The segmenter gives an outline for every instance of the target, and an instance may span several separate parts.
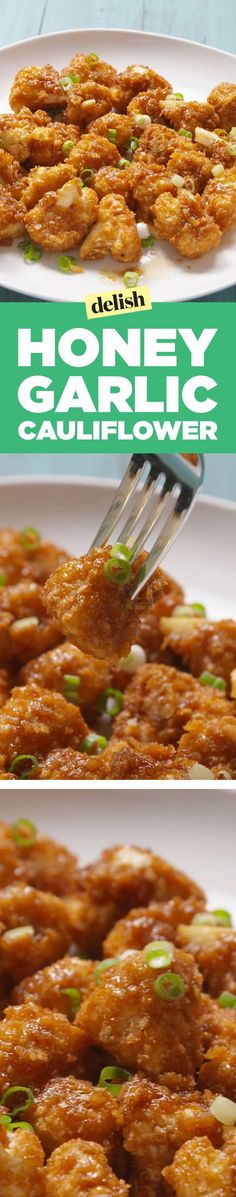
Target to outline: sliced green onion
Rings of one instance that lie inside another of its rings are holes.
[[[209,1112],[221,1123],[226,1126],[231,1126],[235,1124],[236,1120],[236,1103],[229,1099],[219,1094],[213,1101],[209,1108]]]
[[[185,986],[182,977],[175,973],[168,972],[161,975],[154,983],[154,991],[160,998],[166,1001],[173,1001],[184,996],[185,990]]]
[[[151,123],[151,119],[149,115],[140,113],[135,113],[134,116],[134,121],[136,125],[142,129],[145,129],[149,127]]]
[[[66,91],[70,89],[75,84],[80,83],[80,76],[78,76],[70,74],[61,78],[59,81],[59,83],[63,90]]]
[[[105,576],[109,581],[118,585],[124,585],[128,583],[130,579],[131,575],[131,567],[130,562],[123,559],[115,558],[110,557],[104,564],[104,572]]]
[[[227,150],[230,156],[235,157],[236,157],[236,148],[232,147],[234,146],[227,145]]]
[[[112,718],[116,716],[121,711],[123,704],[123,696],[122,692],[114,688],[110,687],[103,691],[100,697],[98,706],[101,711],[106,713]]]
[[[23,252],[24,259],[28,262],[36,262],[40,260],[42,256],[43,251],[40,247],[33,244],[29,244]]]
[[[90,732],[83,740],[81,746],[81,751],[89,754],[92,750],[95,744],[97,747],[97,754],[101,754],[107,746],[108,742],[106,737],[99,735],[96,733]]]
[[[65,996],[69,998],[70,1002],[71,1011],[71,1015],[74,1020],[80,1007],[81,1001],[81,993],[77,988],[69,987],[62,989],[62,992]]]
[[[179,131],[179,135],[189,139],[192,140],[192,133],[188,130],[184,128],[181,128]]]
[[[64,696],[68,701],[78,705],[79,699],[80,678],[73,675],[65,674],[64,677],[64,685],[63,692]]]
[[[33,1134],[33,1125],[26,1121],[15,1121],[14,1119],[14,1121],[10,1123],[10,1127],[9,1129],[13,1132],[18,1129],[25,1129],[32,1132]]]
[[[2,573],[0,576],[0,587],[2,587],[6,585],[7,583],[7,578],[6,574]]]
[[[10,1130],[12,1126],[11,1119],[10,1115],[2,1115],[1,1113],[0,1118],[0,1124],[4,1126],[8,1129]]]
[[[213,912],[214,917],[216,918],[218,923],[225,925],[229,927],[232,927],[232,919],[230,914],[227,910],[221,909],[214,909]]]
[[[24,779],[32,776],[33,771],[35,767],[38,767],[39,762],[35,756],[31,754],[19,754],[12,760],[9,766],[9,772],[14,773],[16,772],[17,775]],[[25,768],[24,763],[22,767],[22,762],[31,762],[31,767]],[[18,775],[18,765],[20,765],[20,771]]]
[[[108,139],[111,143],[115,143],[116,141],[117,135],[117,131],[115,128],[111,128],[110,130],[109,128],[107,135]]]
[[[98,1082],[98,1086],[109,1091],[114,1096],[118,1096],[123,1084],[132,1079],[132,1074],[125,1069],[121,1068],[118,1066],[110,1066],[103,1068],[100,1074]]]
[[[233,136],[233,138],[236,138],[236,127],[234,126],[233,126],[230,131],[230,136]]]
[[[31,1088],[20,1085],[14,1085],[6,1089],[1,1098],[1,1105],[5,1106],[9,1104],[9,1102],[14,1095],[18,1093],[26,1094],[26,1099],[23,1104],[20,1104],[11,1109],[11,1116],[12,1118],[19,1113],[25,1111],[31,1107],[34,1101],[34,1094]]]
[[[153,235],[148,236],[148,237],[141,239],[141,244],[143,248],[152,248],[155,242],[155,239]]]
[[[72,150],[76,143],[72,140],[69,139],[64,141],[62,148],[63,154],[71,153],[69,152]]]
[[[92,53],[86,56],[86,61],[90,64],[88,65],[92,64],[91,65],[96,62],[99,61],[99,57],[96,53]]]
[[[123,280],[127,288],[132,288],[136,286],[137,286],[139,278],[139,273],[134,271],[126,271],[124,275],[123,276]]]
[[[41,541],[42,537],[38,530],[29,526],[25,527],[19,535],[20,542],[23,548],[27,551],[33,551],[38,545]]]
[[[215,910],[211,911],[206,911],[197,913],[192,920],[192,925],[208,925],[212,924],[216,925],[222,924],[227,926],[232,927],[232,921],[231,916],[229,912],[224,910]]]
[[[178,92],[174,93],[175,92],[171,93],[176,98],[182,100],[184,100],[184,96],[183,93],[176,93]]]
[[[220,995],[218,999],[218,1003],[220,1007],[225,1008],[235,1008],[236,1006],[236,995],[227,991],[223,991]]]
[[[80,177],[84,184],[88,183],[93,176],[94,175],[94,171],[90,168],[83,168],[80,174]]]
[[[147,945],[144,951],[144,955],[146,963],[150,968],[157,969],[167,968],[172,962],[174,958],[174,948],[172,943],[166,940],[152,941]]]
[[[116,164],[116,168],[119,169],[123,169],[130,167],[131,164],[130,161],[122,157],[121,157],[117,163]]]
[[[74,267],[77,266],[77,259],[72,255],[59,255],[57,258],[57,263],[60,269],[64,272],[68,272],[73,271]]]
[[[28,847],[34,842],[37,836],[37,830],[34,824],[28,820],[24,818],[19,818],[11,827],[11,834],[14,841],[20,846],[24,846]]]
[[[119,668],[130,674],[134,673],[139,668],[146,663],[146,655],[145,651],[141,646],[137,644],[132,644],[130,652],[126,658],[121,658],[119,662]]]
[[[100,978],[104,971],[107,971],[118,963],[119,959],[117,956],[113,958],[107,958],[100,962],[97,966],[95,970],[94,975],[95,983],[98,984],[100,983]]]
[[[124,560],[129,562],[132,552],[131,548],[130,550],[127,545],[120,542],[116,542],[110,551],[110,557],[112,558]]]
[[[203,671],[199,678],[199,682],[203,685],[213,687],[211,688],[218,689],[224,691],[226,690],[226,684],[225,680],[221,677],[219,677],[208,671]]]
[[[127,142],[127,151],[132,153],[135,152],[139,145],[139,139],[136,137],[132,137],[129,140],[128,144]]]
[[[206,617],[206,609],[204,604],[197,602],[192,602],[191,604],[191,608],[198,614],[204,617]]]

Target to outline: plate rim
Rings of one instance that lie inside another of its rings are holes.
[[[111,490],[118,488],[121,479],[104,478],[101,476],[94,477],[89,475],[84,475],[80,477],[76,474],[70,475],[60,474],[56,475],[49,473],[50,474],[18,475],[8,475],[0,476],[0,489],[21,486],[47,485],[52,486],[58,485],[61,487],[78,485],[87,488]],[[197,496],[197,504],[211,508],[222,509],[230,512],[236,516],[236,501],[202,493]]]
[[[96,28],[74,27],[69,29],[46,33],[41,33],[36,36],[19,40],[0,47],[0,60],[7,52],[17,50],[19,46],[35,45],[44,40],[49,41],[60,41],[61,37],[77,34],[95,35],[99,33],[104,34],[140,36],[144,39],[155,39],[160,42],[171,43],[196,48],[204,52],[226,57],[229,61],[236,62],[236,55],[217,47],[192,40],[140,29],[135,30],[116,27],[110,30],[100,26]],[[36,302],[64,302],[62,298],[58,301],[57,296],[48,298],[47,293],[36,295],[34,290],[20,282],[20,291],[15,293],[15,288],[10,284],[7,273],[0,270],[0,286],[12,293],[34,298]],[[219,282],[214,284],[214,277],[210,289],[204,288],[202,282],[195,286],[193,299],[187,293],[175,298],[175,302],[192,302],[219,292]],[[234,279],[223,284],[223,291],[236,285],[236,265]],[[161,302],[167,303],[168,299]]]

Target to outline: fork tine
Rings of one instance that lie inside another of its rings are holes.
[[[151,469],[144,483],[143,487],[138,492],[136,500],[133,505],[129,516],[120,533],[120,539],[123,544],[126,543],[130,548],[133,543],[132,533],[139,519],[145,510],[156,486],[156,479],[153,477]],[[129,543],[129,537],[130,539],[130,546]]]
[[[181,486],[177,483],[168,497],[161,514],[160,518],[157,522],[158,534],[145,563],[145,577],[141,577],[134,590],[132,595],[132,599],[136,598],[143,585],[147,582],[160,563],[168,549],[170,542],[172,544],[180,528],[187,517],[189,509],[189,504],[182,505],[178,503],[182,490]],[[193,497],[191,506],[195,503]]]
[[[133,544],[132,549],[132,559],[133,561],[141,549],[150,535],[154,527],[156,526],[158,518],[161,514],[164,504],[166,509],[165,499],[168,494],[166,487],[166,481],[165,476],[160,476],[154,491],[154,499],[149,514],[142,527],[139,534]]]
[[[139,460],[131,458],[121,483],[117,491],[110,507],[104,518],[100,527],[90,547],[91,548],[100,546],[108,540],[129,499],[136,489],[138,483],[142,476],[146,471],[146,461],[144,462],[141,454]]]

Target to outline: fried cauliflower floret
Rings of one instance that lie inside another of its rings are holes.
[[[180,584],[162,570],[160,570],[162,585],[163,589],[160,597],[147,613],[142,621],[139,637],[139,641],[146,651],[148,660],[153,660],[162,659],[164,654],[164,660],[170,658],[170,663],[172,663],[172,653],[167,650],[163,652],[162,642],[163,638],[160,621],[163,616],[169,616],[174,610],[176,606],[184,604],[184,592]]]
[[[152,122],[158,122],[161,117],[161,111],[160,104],[167,95],[170,94],[170,87],[167,83],[160,87],[147,89],[146,91],[141,91],[129,102],[127,109],[127,114],[129,118],[132,118],[134,131],[137,131],[137,136],[142,135],[142,125],[136,122],[137,115],[145,115],[149,116]]]
[[[67,559],[67,554],[56,546],[46,541],[38,535],[38,540],[29,544],[29,548],[25,547],[25,533],[30,533],[32,529],[26,529],[21,533],[7,528],[0,531],[0,573],[6,580],[6,585],[14,584],[23,577],[27,577],[39,583],[43,584],[54,570]]]
[[[153,205],[159,193],[160,182],[163,177],[162,167],[158,165],[150,159],[146,161],[146,156],[143,155],[133,161],[130,170],[125,172],[129,177],[129,183],[132,189],[132,194],[137,212],[138,219],[142,219],[147,223],[152,220],[152,211]]]
[[[162,745],[150,744],[143,751],[141,745],[134,741],[134,746],[130,743],[112,740],[101,754],[96,752],[96,743],[93,750],[89,756],[83,753],[77,753],[70,749],[59,752],[53,752],[47,757],[39,771],[34,774],[42,779],[62,779],[107,780],[111,779],[116,780],[124,779],[151,780],[171,778],[184,779],[188,778],[191,763],[184,753],[176,753],[171,744],[166,747]]]
[[[81,952],[94,959],[98,959],[102,954],[102,944],[105,937],[113,925],[116,918],[117,906],[115,900],[108,896],[102,901],[98,902],[85,891],[66,899],[66,906],[70,923],[72,941],[77,945],[79,953]]]
[[[0,971],[2,976],[6,976],[11,984],[15,983],[58,958],[69,946],[71,938],[71,932],[69,915],[66,906],[62,900],[54,895],[37,890],[27,885],[13,884],[0,891],[0,921],[3,929],[0,938]],[[16,928],[17,934],[12,933]]]
[[[55,1149],[45,1169],[45,1197],[58,1197],[58,1191],[63,1191],[63,1197],[92,1197],[120,1197],[128,1197],[129,1188],[123,1180],[117,1179],[108,1164],[106,1155],[101,1146],[93,1142],[86,1142],[77,1138]]]
[[[115,166],[119,160],[119,153],[116,146],[108,140],[107,136],[94,136],[92,132],[82,136],[78,143],[71,151],[68,162],[75,168],[77,174],[80,175],[83,170],[92,170],[95,174],[100,168],[104,167]]]
[[[205,1095],[195,1092],[173,1093],[144,1077],[135,1076],[131,1082],[122,1087],[119,1100],[121,1113],[124,1142],[127,1151],[133,1157],[138,1174],[140,1186],[143,1181],[146,1194],[146,1182],[153,1186],[153,1192],[160,1181],[163,1168],[172,1163],[175,1153],[185,1142],[189,1142],[197,1136],[207,1136],[215,1147],[222,1145],[222,1127],[209,1111],[211,1095]],[[40,1133],[35,1126],[36,1134]]]
[[[211,180],[206,187],[204,195],[204,203],[205,211],[212,217],[219,227],[223,234],[234,227],[236,223],[236,172],[235,167],[231,170],[228,170],[225,174],[218,179]]]
[[[158,236],[173,245],[182,256],[194,259],[214,250],[220,242],[222,234],[219,227],[215,221],[205,209],[203,197],[197,195],[193,196],[190,192],[183,188],[180,195],[172,196],[169,192],[165,192],[157,198],[152,209],[154,228]]]
[[[78,698],[81,709],[86,710],[96,705],[102,692],[111,684],[111,673],[105,661],[96,659],[86,655],[78,648],[69,641],[65,641],[54,649],[29,662],[21,671],[19,677],[19,682],[24,685],[32,682],[45,688],[63,693],[65,692],[65,676],[70,675],[79,679],[79,687]]]
[[[4,705],[8,698],[10,693],[11,685],[11,679],[9,674],[6,669],[2,668],[0,670],[0,707],[4,706]]]
[[[189,950],[196,960],[204,982],[204,988],[213,997],[218,998],[222,991],[229,991],[236,994],[236,932],[227,927],[208,925],[204,926],[192,925],[194,927],[182,925],[181,917],[177,937],[177,941],[184,950]]]
[[[35,1101],[31,1116],[34,1129],[42,1144],[47,1157],[62,1144],[78,1138],[100,1144],[112,1167],[118,1162],[118,1153],[121,1149],[117,1107],[113,1097],[107,1092],[100,1088],[94,1088],[91,1083],[78,1079],[73,1076],[69,1076],[62,1082],[61,1078],[53,1080],[47,1084]]]
[[[185,874],[174,868],[161,858],[147,849],[140,848],[134,845],[122,844],[106,850],[90,865],[83,869],[80,875],[81,883],[92,900],[100,906],[105,904],[109,901],[114,904],[114,913],[113,924],[135,906],[148,904],[150,901],[165,902],[177,896],[181,897],[184,901],[190,898],[204,899],[203,891],[190,879]]]
[[[36,205],[25,217],[25,225],[31,238],[47,250],[65,250],[80,244],[83,240],[91,226],[96,219],[98,210],[98,201],[95,192],[86,187],[82,187],[79,179],[71,179],[55,192],[49,193],[43,196]]]
[[[26,882],[37,889],[49,891],[53,894],[62,897],[76,891],[79,881],[79,870],[76,856],[63,846],[42,835],[34,829],[32,838],[31,828],[27,839],[27,828],[21,827],[21,820],[19,827],[9,826],[3,823],[0,824],[0,889],[13,881]],[[23,836],[23,843],[19,843],[18,832]],[[4,863],[6,859],[6,867]]]
[[[109,548],[92,548],[86,555],[68,562],[63,568],[56,571],[53,578],[47,584],[44,591],[46,609],[59,628],[86,654],[88,648],[94,656],[115,664],[121,657],[127,655],[131,646],[138,634],[140,620],[148,606],[160,592],[160,584],[158,570],[150,582],[143,586],[142,590],[133,601],[131,596],[139,573],[145,562],[145,554],[141,554],[133,563],[129,580],[123,585],[114,584],[106,575],[104,568],[109,558]]]
[[[231,1100],[236,1102],[236,1042],[232,1035],[226,1038],[224,1034],[224,1038],[219,1039],[215,1039],[207,1052],[205,1059],[200,1069],[199,1081],[201,1087],[208,1087],[217,1094],[225,1096]],[[235,1011],[233,1011],[235,1017]]]
[[[219,125],[228,131],[230,131],[232,126],[234,126],[236,121],[236,85],[226,82],[222,82],[213,89],[208,98],[208,102],[216,108],[219,115]]]
[[[42,1197],[44,1190],[44,1153],[38,1138],[32,1131],[23,1126],[14,1131],[9,1130],[1,1124],[0,1129],[0,1191],[3,1197]]]
[[[163,124],[153,123],[142,135],[139,146],[134,155],[134,162],[142,160],[142,156],[150,158],[159,166],[165,166],[169,160],[170,155],[176,150],[182,151],[183,147],[182,139],[175,130],[167,128]]]
[[[142,951],[149,942],[159,939],[166,939],[172,942],[178,942],[185,948],[185,944],[178,940],[177,929],[179,924],[183,924],[191,934],[191,930],[188,926],[197,910],[202,909],[203,902],[193,896],[186,900],[177,896],[164,903],[151,902],[148,906],[134,908],[122,919],[115,924],[104,941],[103,950],[105,957],[114,957],[127,950],[133,950]],[[202,966],[199,964],[200,972]]]
[[[99,204],[96,222],[81,245],[80,256],[83,260],[100,257],[109,251],[116,260],[127,263],[138,260],[141,254],[141,244],[134,215],[130,210],[122,196],[110,193],[103,198]]]
[[[235,717],[226,716],[211,720],[209,708],[209,715],[206,721],[204,714],[196,716],[187,723],[186,729],[180,740],[180,751],[186,753],[188,758],[208,767],[214,771],[214,775],[220,779],[225,776],[230,779],[236,777],[236,721]]]
[[[128,115],[117,113],[111,109],[111,111],[92,121],[89,127],[89,133],[93,134],[96,137],[107,137],[112,143],[112,139],[109,138],[109,134],[115,131],[115,145],[122,154],[127,149],[129,141],[132,136],[133,128],[133,121]]]
[[[88,78],[92,78],[96,81],[108,87],[116,84],[117,78],[117,71],[112,65],[102,60],[95,54],[89,54],[85,56],[81,54],[76,54],[70,61],[68,69],[69,72],[73,72],[75,75],[79,75],[81,82],[85,82]]]
[[[10,187],[0,185],[0,244],[5,245],[11,245],[13,239],[22,233],[24,226],[23,222],[24,212],[24,208],[21,202],[14,197],[10,188]]]
[[[189,670],[194,675],[198,677],[204,672],[208,672],[222,678],[230,685],[230,675],[236,664],[236,623],[232,620],[212,621],[199,617],[195,619],[176,616],[174,611],[172,617],[161,619],[161,627],[164,645],[172,649],[174,653],[181,661],[181,665]]]
[[[35,755],[38,760],[46,755],[49,749],[71,746],[78,749],[87,731],[87,728],[79,708],[65,700],[63,696],[32,684],[21,688],[14,688],[10,698],[0,712],[0,750],[5,756],[8,766],[17,755],[25,753]]]
[[[215,1149],[209,1139],[208,1134],[204,1137],[196,1137],[182,1145],[176,1153],[172,1164],[164,1170],[163,1175],[176,1197],[190,1197],[201,1197],[204,1193],[212,1197],[233,1197],[234,1191],[235,1169],[233,1161],[225,1151]]]
[[[0,645],[1,661],[7,664],[11,663],[15,669],[31,658],[32,654],[36,656],[44,650],[52,648],[59,640],[54,626],[47,618],[43,602],[41,586],[31,581],[27,578],[20,581],[14,585],[1,588],[0,595]]]
[[[209,102],[187,101],[175,99],[172,95],[170,97],[164,98],[160,105],[161,114],[168,122],[172,126],[178,131],[182,128],[194,134],[197,125],[206,129],[211,130],[215,129],[220,125],[219,114],[213,104]]]
[[[206,155],[197,149],[188,142],[187,148],[185,145],[182,149],[176,150],[171,154],[167,165],[166,174],[166,178],[177,175],[182,176],[186,188],[194,193],[202,193],[211,175],[211,171],[212,167],[211,160],[206,158]]]
[[[102,167],[97,173],[93,181],[93,186],[99,200],[102,200],[104,196],[111,195],[119,195],[123,197],[128,207],[132,207],[132,187],[131,172],[125,168],[118,171],[115,167]]]
[[[3,187],[10,187],[12,195],[15,199],[21,198],[22,191],[24,180],[24,175],[19,162],[9,153],[4,149],[0,147],[0,185]],[[1,137],[0,139],[0,145],[1,143]]]
[[[147,66],[132,64],[126,68],[126,70],[118,75],[117,85],[117,89],[114,89],[114,104],[118,111],[125,111],[132,100],[139,93],[157,89],[165,95],[167,91],[171,92],[172,88],[166,79]]]
[[[24,203],[27,209],[33,208],[48,191],[55,191],[63,186],[75,173],[74,168],[67,163],[60,163],[54,166],[36,166],[30,171],[26,179],[24,190]]]
[[[214,719],[228,714],[229,707],[221,692],[203,686],[193,677],[164,664],[150,663],[140,668],[131,680],[124,694],[123,707],[120,713],[114,721],[114,735],[116,739],[136,738],[143,746],[152,740],[165,744],[177,744],[183,731],[191,716],[195,712]]]
[[[111,88],[103,85],[91,79],[83,83],[77,83],[68,91],[67,98],[67,116],[68,122],[76,124],[84,128],[94,120],[101,117],[111,110],[113,97]]]
[[[14,989],[11,995],[13,1005],[32,1002],[52,1010],[56,1010],[70,1018],[71,1014],[71,1005],[70,994],[66,990],[77,989],[82,1000],[87,994],[93,985],[94,964],[92,962],[68,955],[46,967],[23,979]]]
[[[45,128],[40,128],[36,126],[31,130],[30,135],[29,147],[30,151],[30,164],[32,167],[35,165],[47,167],[53,166],[64,160],[65,155],[64,150],[64,146],[67,141],[73,140],[75,144],[78,138],[79,131],[73,126],[68,126],[59,122],[53,122]]]
[[[13,838],[11,829],[6,823],[1,821],[0,824],[0,890],[11,883],[15,879],[18,862],[18,853],[17,846]]]
[[[33,66],[23,68],[16,75],[10,94],[10,105],[14,112],[18,113],[24,105],[26,106],[33,112],[39,108],[59,107],[65,105],[65,94],[60,86],[59,79],[59,73],[49,63],[43,67]]]
[[[158,1076],[174,1070],[184,1076],[193,1074],[200,1060],[200,1032],[198,1023],[200,1000],[200,976],[190,956],[174,948],[171,972],[176,972],[184,985],[182,995],[173,1002],[166,1001],[154,990],[155,973],[148,966],[142,953],[135,952],[119,961],[101,974],[99,985],[84,1001],[76,1020],[89,1042],[106,1050],[120,1065],[133,1071],[140,1069]]]
[[[0,1068],[2,1091],[7,1087],[19,1083],[34,1088],[43,1086],[49,1079],[56,1075],[64,1076],[72,1071],[76,1066],[81,1049],[81,1035],[79,1029],[62,1014],[45,1009],[35,1004],[10,1007],[6,1009],[4,1018],[0,1023]]]
[[[38,129],[42,129],[53,126],[49,115],[40,109],[32,113],[28,107],[23,107],[17,114],[9,113],[0,114],[0,132],[1,142],[5,150],[9,152],[12,157],[20,163],[24,163],[30,156],[31,137]]]

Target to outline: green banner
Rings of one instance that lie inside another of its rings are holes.
[[[232,453],[236,448],[235,350],[236,338],[235,304],[219,303],[154,304],[150,310],[140,310],[134,305],[131,311],[88,319],[84,304],[65,303],[1,304],[1,453],[107,453],[158,452],[162,446],[167,453],[194,451],[210,453]]]

